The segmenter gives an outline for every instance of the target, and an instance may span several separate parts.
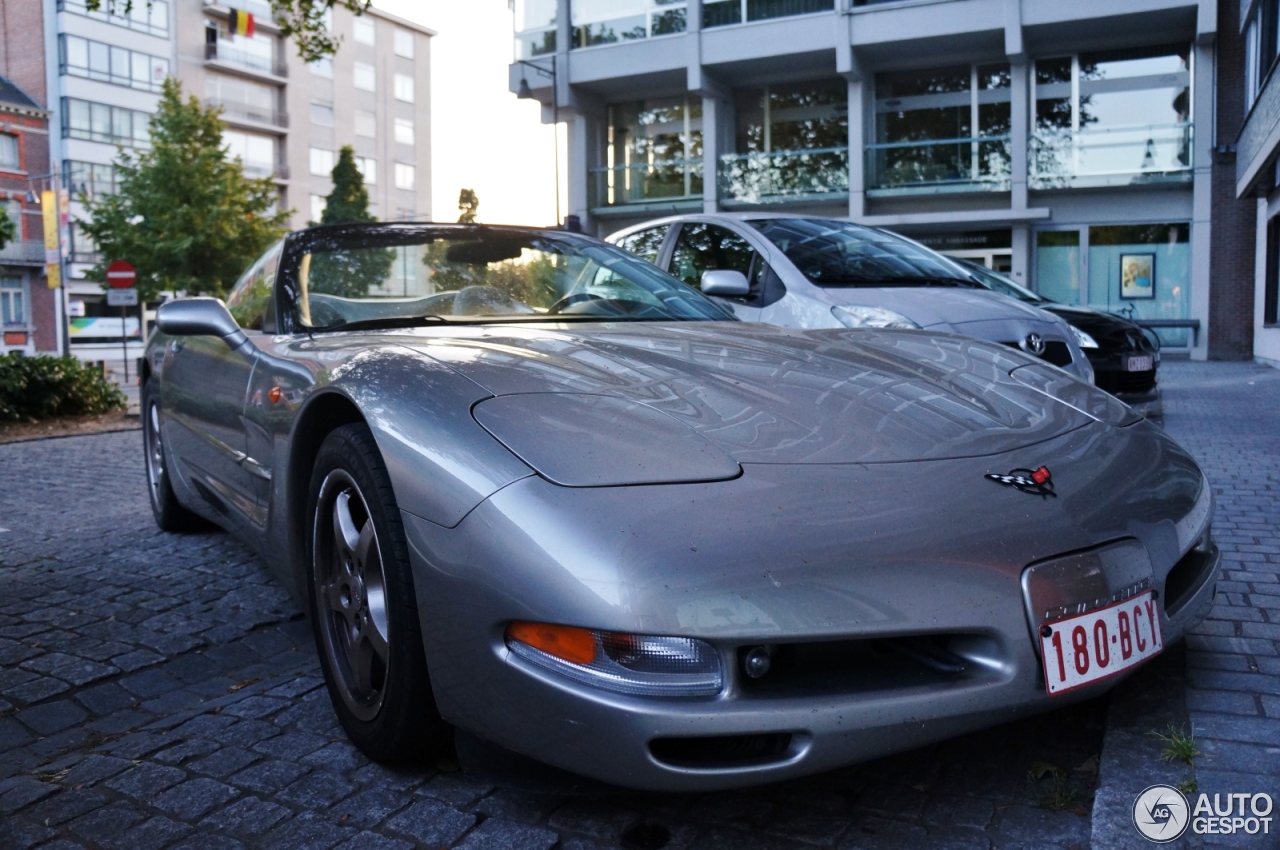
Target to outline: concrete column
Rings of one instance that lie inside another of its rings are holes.
[[[567,203],[564,210],[566,214],[579,216],[585,232],[594,233],[594,225],[590,217],[591,202],[588,183],[592,141],[591,126],[593,119],[589,114],[577,113],[566,113],[562,111],[560,116],[567,132]]]
[[[1210,255],[1212,242],[1211,223],[1212,189],[1212,140],[1214,94],[1213,89],[1215,52],[1212,44],[1197,44],[1194,53],[1194,104],[1193,198],[1190,236],[1191,246],[1190,316],[1201,321],[1201,327],[1191,352],[1192,360],[1207,360],[1210,332],[1210,300],[1211,270]]]
[[[1011,208],[1015,210],[1026,210],[1028,205],[1029,141],[1031,106],[1029,67],[1026,62],[1013,62],[1011,66],[1011,105],[1010,142]],[[1015,247],[1015,269],[1017,261],[1017,252]]]
[[[874,137],[874,119],[868,121],[868,105],[872,96],[868,91],[868,84],[859,78],[850,78],[847,85],[849,210],[848,216],[856,221],[865,215],[866,170],[865,143]]]
[[[570,12],[570,0],[557,0],[557,52],[561,54],[567,53],[570,47],[572,38],[572,30]]]
[[[729,105],[725,102],[714,97],[702,96],[703,178],[703,206],[705,214],[718,212],[718,175],[717,166],[720,154],[724,152],[725,142],[722,131],[722,114]]]
[[[1012,228],[1012,261],[1011,276],[1015,281],[1024,286],[1030,286],[1031,276],[1029,272],[1032,254],[1031,233],[1029,225],[1023,224],[1015,224]]]

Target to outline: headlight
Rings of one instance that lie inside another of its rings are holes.
[[[896,328],[917,329],[921,327],[908,318],[896,312],[879,307],[838,305],[831,308],[832,315],[843,325],[850,328]]]
[[[1093,385],[1081,381],[1054,367],[1036,364],[1017,368],[1011,371],[1010,376],[1023,385],[1065,404],[1098,421],[1118,427],[1126,427],[1142,420],[1142,416],[1120,400]]]
[[[710,644],[693,638],[653,636],[597,631],[574,627],[516,621],[506,630],[506,644],[513,654],[579,682],[624,694],[672,697],[710,696],[719,693],[723,685],[720,656]]]
[[[1099,346],[1095,339],[1089,334],[1074,325],[1069,325],[1076,338],[1079,345],[1082,349],[1097,349]]]

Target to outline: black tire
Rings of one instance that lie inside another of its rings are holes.
[[[157,378],[151,377],[145,382],[142,393],[141,410],[145,462],[150,501],[156,523],[161,530],[168,532],[183,532],[209,529],[212,525],[199,515],[180,504],[173,490],[169,473],[168,458],[165,454],[162,435],[159,428],[160,397]]]
[[[435,755],[449,739],[450,730],[439,715],[430,686],[405,535],[389,477],[370,430],[362,423],[343,426],[330,433],[319,448],[308,492],[308,598],[314,634],[331,700],[341,723],[353,743],[369,758],[382,763],[422,761]]]

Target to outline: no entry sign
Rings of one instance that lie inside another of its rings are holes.
[[[120,289],[132,288],[136,281],[136,270],[128,261],[118,260],[111,263],[107,268],[106,274],[108,284],[111,288]]]

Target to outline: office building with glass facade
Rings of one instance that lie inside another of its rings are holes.
[[[898,230],[948,253],[975,258],[1052,298],[1166,323],[1158,331],[1168,347],[1207,356],[1209,332],[1211,140],[1217,7],[1215,0],[879,0],[515,0],[516,62],[510,67],[510,89],[518,93],[524,85],[568,127],[568,210],[598,234],[671,212],[753,210],[841,216]]]

